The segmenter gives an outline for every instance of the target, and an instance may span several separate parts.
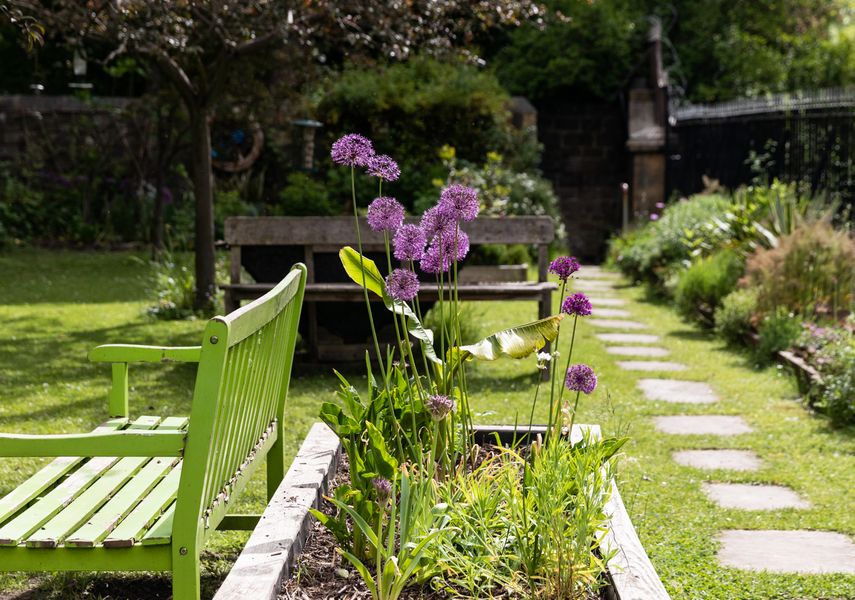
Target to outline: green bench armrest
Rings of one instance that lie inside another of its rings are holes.
[[[174,347],[119,344],[111,344],[99,346],[90,351],[88,357],[91,362],[103,362],[112,363],[112,384],[109,396],[109,417],[129,417],[128,394],[128,364],[134,362],[200,362],[201,346]]]
[[[126,363],[139,362],[199,362],[201,346],[173,347],[120,344],[100,345],[89,352],[89,361],[94,362]]]
[[[136,430],[102,433],[65,434],[53,435],[0,434],[0,457],[50,457],[63,456],[152,457],[181,456],[184,450],[186,435],[186,431],[143,431]]]

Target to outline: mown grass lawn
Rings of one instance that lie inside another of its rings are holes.
[[[621,490],[641,538],[672,597],[700,599],[855,598],[855,576],[789,576],[752,574],[716,566],[714,536],[722,528],[807,528],[855,534],[852,493],[855,488],[855,432],[831,430],[824,419],[810,414],[797,402],[790,378],[776,368],[757,370],[748,356],[725,348],[721,342],[682,322],[669,308],[645,301],[641,289],[627,288],[619,294],[632,301],[633,316],[656,327],[673,358],[691,367],[678,377],[709,382],[722,399],[716,406],[687,407],[647,402],[635,388],[636,375],[621,371],[583,322],[577,338],[577,356],[597,369],[601,387],[581,404],[579,421],[601,423],[606,433],[626,433],[633,438],[620,465]],[[156,322],[143,314],[155,295],[150,289],[151,268],[140,254],[16,250],[0,254],[0,431],[31,433],[88,431],[104,418],[110,367],[86,363],[87,350],[104,342],[196,344],[204,323],[197,321]],[[0,574],[0,598],[167,598],[170,593],[168,576],[52,575]],[[474,365],[468,375],[473,407],[479,422],[526,422],[538,376],[533,359]],[[188,365],[150,365],[131,367],[131,409],[134,414],[188,414],[195,370]],[[721,510],[706,500],[699,487],[704,479],[780,483],[792,487],[812,503],[811,510],[752,513]],[[756,430],[737,439],[667,438],[654,433],[650,415],[705,412],[742,415]],[[292,381],[287,446],[292,453],[316,416],[320,402],[332,399],[337,383],[329,371],[296,367]],[[752,448],[760,455],[765,467],[755,474],[709,474],[677,466],[670,458],[672,450],[710,447]],[[243,534],[219,534],[205,555],[205,593],[209,598],[243,541]],[[475,307],[485,333],[536,318],[535,303],[478,303]],[[38,460],[1,459],[0,492],[6,493],[36,469]],[[260,510],[263,502],[263,475],[251,484],[236,511]],[[365,381],[359,371],[347,374],[355,385]],[[543,421],[546,402],[540,401],[535,419]]]

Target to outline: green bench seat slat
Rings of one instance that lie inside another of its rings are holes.
[[[143,545],[158,545],[170,543],[172,535],[172,529],[175,511],[176,503],[172,503],[170,506],[144,536],[140,542]]]
[[[58,457],[51,462],[0,500],[0,525],[14,515],[49,488],[83,461],[84,457]],[[108,421],[94,429],[93,433],[104,433],[122,428],[128,423],[126,418],[116,418]]]
[[[181,471],[182,462],[179,462],[131,512],[104,540],[103,545],[107,547],[128,547],[133,546],[162,514],[176,498]]]
[[[85,523],[90,516],[129,481],[133,478],[144,465],[152,459],[148,457],[127,457],[122,459],[105,473],[82,494],[28,538],[26,544],[31,547],[42,548],[54,548],[59,544],[72,532]],[[141,417],[128,429],[143,429],[176,430],[174,423],[182,419],[170,419],[161,423],[161,417]]]
[[[107,537],[113,530],[178,462],[179,458],[154,458],[149,461],[130,481],[105,504],[81,527],[65,540],[65,546],[86,548],[95,546]],[[165,418],[159,429],[184,429],[188,422],[188,418]]]
[[[82,494],[94,483],[100,480],[104,473],[120,460],[118,457],[95,457],[85,462],[75,471],[32,505],[0,528],[0,546],[16,546],[25,540],[45,523],[70,504]],[[141,417],[133,422],[128,429],[151,429],[151,417]]]

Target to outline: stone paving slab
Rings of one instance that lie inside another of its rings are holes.
[[[654,423],[657,430],[663,433],[674,435],[709,435],[730,436],[753,432],[753,430],[740,416],[703,415],[677,415],[675,416],[660,416],[654,418]]]
[[[716,537],[720,547],[716,557],[720,565],[744,570],[810,574],[844,573],[855,574],[855,543],[848,537],[840,533],[832,532],[797,530],[786,531],[770,530],[725,530]]]
[[[701,487],[708,498],[723,508],[759,511],[779,510],[789,508],[805,509],[810,508],[810,504],[790,488],[777,485],[760,485],[729,483],[714,483],[704,482]]]
[[[663,357],[668,355],[669,351],[665,348],[645,346],[611,346],[606,347],[606,351],[610,354],[622,356],[652,357]]]
[[[601,341],[613,343],[642,344],[650,344],[659,342],[660,338],[658,335],[650,334],[615,333],[604,333],[595,335]]]
[[[607,317],[611,318],[616,317],[624,318],[632,316],[628,310],[613,308],[594,308],[593,314],[597,317]]]
[[[636,385],[644,394],[646,398],[650,400],[674,403],[701,404],[708,404],[716,402],[718,398],[710,386],[707,383],[666,379],[639,379]]]
[[[670,361],[642,361],[617,361],[617,365],[624,370],[633,371],[656,372],[661,371],[676,372],[683,371],[687,369],[686,365]]]
[[[674,461],[683,466],[692,467],[707,470],[756,471],[761,467],[761,461],[754,452],[747,450],[719,449],[705,449],[701,450],[689,450],[679,451],[672,454]]]
[[[590,297],[589,299],[595,309],[602,306],[615,307],[625,306],[628,302],[626,300],[618,298]]]
[[[636,330],[648,329],[648,325],[636,321],[611,319],[598,319],[595,318],[587,320],[589,324],[595,327],[615,329]]]

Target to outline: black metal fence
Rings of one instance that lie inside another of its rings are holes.
[[[758,177],[776,177],[783,180],[805,182],[814,192],[825,193],[850,205],[855,204],[855,89],[842,90],[825,90],[799,95],[776,95],[761,99],[741,100],[714,105],[680,107],[672,109],[669,121],[667,185],[668,197],[675,193],[685,195],[701,191],[705,187],[704,176],[730,189],[750,183]]]

